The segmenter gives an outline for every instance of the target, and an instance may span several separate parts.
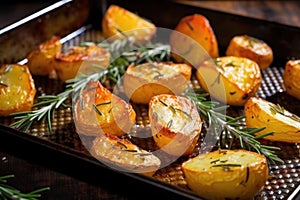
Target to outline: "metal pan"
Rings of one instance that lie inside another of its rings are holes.
[[[90,1],[69,0],[61,1],[10,26],[0,30],[0,64],[11,63],[22,61],[33,48],[53,35],[57,35],[63,38],[64,47],[75,45],[86,40],[98,41],[101,37],[101,20],[106,8],[111,4],[116,4],[137,13],[150,20],[159,27],[173,29],[180,18],[186,15],[197,13],[205,15],[210,21],[219,42],[222,55],[232,37],[239,34],[247,34],[265,40],[274,50],[274,61],[271,67],[263,72],[264,81],[258,95],[275,102],[281,102],[299,115],[299,106],[299,102],[286,94],[283,84],[282,75],[285,62],[292,57],[300,58],[300,29],[298,28],[267,21],[254,19],[183,4],[179,2],[165,0],[143,1],[134,0],[128,1],[115,0],[105,1]],[[136,174],[122,173],[108,168],[91,157],[83,145],[74,128],[71,111],[63,108],[57,111],[55,118],[57,123],[53,123],[53,132],[49,133],[43,124],[36,124],[27,134],[8,127],[12,120],[11,118],[0,118],[0,142],[1,148],[19,155],[28,159],[39,159],[47,165],[54,167],[49,161],[41,156],[40,152],[57,157],[66,166],[73,167],[75,163],[80,163],[80,166],[86,166],[90,171],[86,178],[92,182],[95,174],[112,174],[122,180],[128,180],[138,188],[145,187],[154,194],[158,193],[166,198],[178,198],[201,199],[185,186],[183,176],[178,163],[160,171],[152,178],[147,177]],[[294,199],[297,193],[300,181],[299,160],[299,150],[297,144],[272,143],[283,150],[278,155],[285,160],[284,164],[271,166],[270,171],[271,177],[264,189],[259,195],[257,199]],[[34,77],[36,85],[40,88],[37,95],[57,93],[63,89],[64,84],[57,80],[48,80],[43,77]],[[16,151],[9,143],[25,146],[24,151],[20,152]],[[80,170],[74,169],[76,176]],[[296,101],[298,104],[290,103]]]

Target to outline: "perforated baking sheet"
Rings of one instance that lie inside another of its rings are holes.
[[[289,199],[300,183],[300,169],[299,146],[296,144],[276,143],[267,141],[263,141],[267,144],[280,147],[282,150],[276,153],[284,160],[284,164],[270,166],[270,176],[264,188],[255,199]],[[27,134],[56,143],[83,153],[83,155],[90,156],[77,133],[75,131],[71,109],[62,107],[58,109],[52,121],[52,132],[49,134],[46,123],[34,123]],[[286,94],[282,77],[284,66],[276,66],[276,62],[273,66],[262,72],[263,78],[262,84],[257,95],[275,103],[280,103],[287,109],[292,111],[299,116],[299,102],[292,97]],[[165,183],[181,188],[189,190],[181,168],[181,163],[188,158],[180,158],[170,165],[159,170],[153,175],[154,178]],[[98,42],[103,39],[100,31],[94,29],[90,25],[80,29],[64,39],[63,49],[89,41]],[[64,85],[61,81],[53,79],[46,79],[43,77],[34,76],[37,92],[36,96],[47,94],[56,94],[64,90]],[[147,106],[139,105],[133,105],[137,115],[137,121],[132,131],[139,131],[150,132]],[[143,148],[150,150],[153,146],[153,141],[150,139],[142,139],[131,137],[127,138],[138,144]],[[1,124],[9,125],[12,121],[9,117],[0,119]],[[90,142],[94,137],[85,137],[85,142]],[[196,80],[193,80],[193,84],[198,84]],[[240,112],[240,108],[233,108]],[[195,151],[196,153],[199,147],[196,147]],[[22,61],[26,63],[26,59]],[[72,103],[70,101],[66,103]]]

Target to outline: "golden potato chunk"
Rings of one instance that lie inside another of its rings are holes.
[[[56,36],[53,36],[51,39],[39,45],[39,47],[31,52],[30,53],[27,57],[28,62],[27,65],[32,75],[39,75],[44,76],[49,75],[54,71],[54,67],[53,62],[57,53],[60,52],[62,44],[61,45],[60,38]]]
[[[124,34],[132,40],[138,43],[143,43],[150,40],[156,32],[156,28],[154,24],[143,18],[123,8],[116,5],[110,5],[103,17],[102,24],[102,31],[105,38],[114,40],[117,39],[123,39],[125,38]]]
[[[95,45],[91,45],[89,46],[73,46],[69,48],[67,52],[59,52],[56,56],[54,66],[57,73],[59,79],[63,81],[70,79],[75,78],[77,74],[90,74],[99,71],[99,67],[106,68],[110,65],[110,53],[105,49],[99,46]]]
[[[127,97],[131,99],[134,103],[148,104],[151,98],[156,95],[161,94],[175,94],[180,95],[185,90],[187,86],[190,81],[192,71],[191,66],[186,64],[164,63],[145,63],[135,66],[130,66],[128,67],[124,76],[124,91]]]
[[[265,42],[256,38],[248,36],[249,35],[240,35],[232,38],[227,48],[226,53],[227,56],[232,56],[245,57],[250,59],[256,62],[262,70],[263,70],[270,66],[273,61],[273,52],[270,46]]]
[[[2,65],[0,69],[0,116],[7,116],[13,113],[22,111],[26,111],[30,110],[34,102],[34,99],[36,92],[34,81],[27,66],[26,65],[12,64],[8,64],[6,65]]]
[[[177,25],[171,35],[170,38],[171,53],[175,61],[180,62],[186,62],[196,67],[205,59],[209,56],[215,58],[219,56],[218,43],[216,37],[208,19],[204,16],[199,14],[193,14],[195,15],[190,15],[182,18]]]
[[[107,134],[102,134],[94,139],[91,149],[91,154],[100,161],[113,168],[116,169],[128,172],[141,173],[145,175],[152,176],[157,170],[160,166],[161,162],[159,158],[152,153],[142,149],[129,141],[125,139],[121,139],[115,136]]]
[[[297,116],[289,112],[279,105],[274,104],[261,98],[253,97],[246,102],[244,109],[247,127],[252,128],[261,128],[265,127],[265,129],[257,133],[257,135],[261,135],[266,133],[273,132],[273,134],[263,138],[268,140],[285,142],[292,143],[300,143],[300,118]]]
[[[199,138],[202,126],[202,121],[196,108],[194,104],[185,97],[178,96],[172,95],[162,94],[153,97],[149,103],[149,119],[151,127],[153,137],[158,147],[165,152],[169,154],[178,156],[185,155],[189,155],[192,153]]]
[[[77,132],[84,135],[88,135],[97,136],[100,134],[106,133],[118,136],[124,135],[130,131],[135,122],[136,114],[132,106],[119,97],[113,94],[107,89],[99,82],[90,82],[86,87],[75,104],[74,109],[74,118]]]
[[[292,96],[293,96],[300,100],[300,60],[291,60],[286,63],[283,75],[284,87],[285,85],[286,92]]]
[[[235,106],[243,106],[248,99],[256,94],[261,84],[261,80],[262,78],[259,66],[253,61],[249,59],[241,57],[229,56],[223,56],[225,57],[220,57],[213,60],[209,60],[203,63],[198,69],[196,73],[196,76],[201,86],[207,92],[214,98],[227,104]]]
[[[266,158],[262,155],[257,153],[244,150],[218,150],[208,153],[199,155],[186,161],[182,165],[183,172],[188,185],[192,190],[200,196],[206,199],[237,199],[246,200],[253,199],[255,195],[259,193],[264,186],[268,178],[268,166]]]

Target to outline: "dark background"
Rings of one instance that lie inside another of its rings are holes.
[[[91,172],[86,174],[77,174],[78,170],[73,171],[68,169],[63,169],[64,162],[70,162],[58,157],[51,157],[40,152],[45,160],[44,163],[35,160],[33,156],[27,156],[15,154],[0,145],[0,175],[12,174],[16,177],[9,180],[10,184],[26,192],[42,187],[50,186],[51,190],[43,193],[43,199],[135,199],[139,199],[146,196],[156,200],[159,195],[160,199],[172,199],[172,194],[167,197],[166,193],[150,194],[146,192],[151,190],[143,185],[138,186],[130,182],[121,182],[127,179],[123,178],[120,179],[113,173],[92,174],[93,170],[92,168],[87,169],[75,162],[73,168],[82,169],[82,172]],[[248,16],[300,27],[300,14],[299,16],[300,5],[299,1],[228,1],[221,2],[219,1],[189,1],[195,5]],[[36,12],[58,1],[59,0],[40,0],[22,1],[13,0],[9,1],[1,1],[0,6],[0,29],[15,22]],[[21,152],[24,146],[13,143],[8,145],[12,145],[16,150]],[[94,177],[92,181],[86,181],[87,177]],[[130,187],[131,189],[127,189],[124,187]]]
[[[58,0],[43,0],[45,1],[40,0],[22,1],[13,0],[7,1],[8,0],[4,1],[1,1],[0,6],[0,29],[17,21],[36,12],[56,2],[58,2]]]

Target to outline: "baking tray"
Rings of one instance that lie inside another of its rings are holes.
[[[282,78],[283,69],[286,61],[292,58],[300,58],[300,42],[299,38],[300,32],[299,28],[266,21],[236,15],[193,6],[186,5],[182,2],[164,0],[144,1],[133,0],[129,1],[114,0],[104,1],[93,1],[66,0],[60,1],[49,7],[1,30],[0,31],[0,64],[17,62],[26,63],[24,59],[29,52],[39,44],[48,39],[53,35],[57,35],[63,38],[63,49],[84,41],[98,41],[102,40],[101,31],[101,19],[106,8],[111,4],[116,4],[137,13],[150,20],[159,27],[172,29],[183,16],[198,13],[205,15],[209,20],[214,30],[219,43],[220,55],[222,55],[232,37],[239,34],[247,34],[264,40],[270,45],[274,52],[274,61],[271,67],[263,72],[263,83],[257,95],[279,104],[300,116],[300,106],[299,101],[286,94]],[[180,160],[167,167],[160,170],[151,178],[136,174],[124,173],[108,168],[93,158],[85,148],[75,130],[70,109],[60,108],[56,113],[52,123],[53,132],[49,134],[46,124],[34,124],[27,134],[8,127],[12,120],[8,117],[0,119],[0,128],[1,134],[0,146],[26,158],[31,155],[30,159],[36,159],[48,165],[54,165],[42,156],[39,156],[41,152],[57,158],[64,168],[71,168],[76,171],[73,167],[77,163],[91,170],[90,177],[85,178],[91,181],[95,179],[92,174],[112,174],[122,181],[129,181],[137,188],[144,187],[153,194],[157,194],[168,199],[186,198],[191,199],[201,199],[187,188],[180,166]],[[265,141],[269,144],[278,146],[283,150],[276,153],[284,160],[283,164],[270,166],[270,177],[263,190],[255,199],[290,199],[297,198],[300,182],[300,167],[299,148],[297,144],[273,143]],[[63,90],[64,84],[57,80],[40,77],[34,77],[37,88],[37,96],[44,94],[56,94]],[[23,151],[19,151],[10,144],[25,147]],[[147,111],[142,107],[136,107],[142,114]],[[136,123],[144,124],[143,118]]]

